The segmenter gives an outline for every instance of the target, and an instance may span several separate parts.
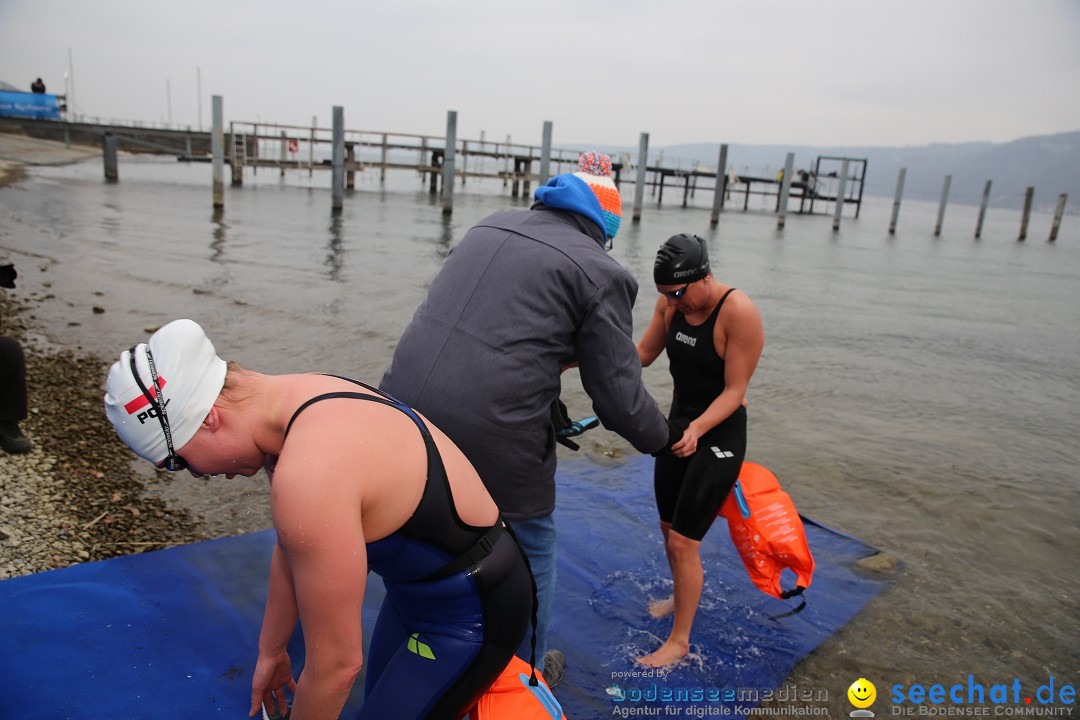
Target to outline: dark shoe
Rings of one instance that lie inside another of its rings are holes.
[[[2,421],[0,424],[0,448],[10,454],[17,454],[29,452],[32,448],[32,442],[24,436],[19,427],[17,422],[13,421]]]
[[[545,664],[542,673],[545,682],[549,688],[553,688],[560,683],[563,677],[565,669],[565,656],[560,650],[552,649],[545,652],[543,659]]]

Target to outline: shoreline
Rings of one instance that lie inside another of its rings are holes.
[[[4,295],[0,295],[4,333],[21,341],[26,358],[30,413],[19,425],[35,445],[30,453],[15,455],[0,452],[0,579],[8,578],[208,539],[208,531],[184,509],[173,507],[149,491],[150,482],[132,469],[131,454],[103,420],[100,389],[108,364],[94,355],[59,349],[43,349],[25,339],[35,319],[29,307]]]
[[[0,580],[45,571],[260,529],[227,516],[218,518],[191,512],[182,502],[189,483],[205,482],[186,475],[184,479],[143,467],[104,421],[101,390],[109,363],[93,352],[64,345],[36,312],[46,303],[65,303],[45,280],[42,293],[25,289],[18,279],[15,290],[0,290],[0,333],[19,340],[26,356],[29,414],[19,425],[35,446],[29,453],[13,456],[0,450]],[[0,134],[0,189],[14,185],[27,176],[26,167],[78,163],[102,154],[99,148],[75,146],[4,132]],[[25,278],[31,268],[0,255],[4,262],[14,261]]]

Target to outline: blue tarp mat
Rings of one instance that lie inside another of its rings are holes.
[[[806,609],[790,617],[774,618],[796,604],[767,597],[752,585],[728,537],[724,521],[720,518],[701,546],[707,581],[695,625],[690,657],[664,677],[635,675],[634,657],[656,647],[670,628],[670,619],[652,619],[647,612],[648,600],[669,595],[671,586],[657,525],[651,487],[651,457],[635,457],[620,466],[579,459],[560,462],[558,495],[559,573],[551,643],[567,655],[567,676],[556,692],[569,718],[611,717],[615,705],[754,705],[755,695],[780,687],[795,664],[853,616],[888,584],[856,572],[854,562],[876,551],[861,541],[808,522],[807,535],[817,566]],[[272,530],[81,565],[0,582],[0,677],[4,677],[5,715],[20,718],[79,718],[246,717],[273,540]],[[381,583],[372,575],[365,603],[365,625],[371,627],[383,595]],[[298,632],[290,645],[295,673],[303,666],[302,643]],[[362,675],[346,708],[355,712],[362,699]]]

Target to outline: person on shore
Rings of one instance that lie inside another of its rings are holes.
[[[659,294],[650,323],[637,346],[642,366],[648,366],[666,349],[674,386],[669,422],[686,425],[681,440],[673,445],[669,454],[658,456],[655,462],[654,485],[661,530],[674,584],[674,597],[650,608],[656,617],[674,611],[672,632],[659,649],[638,659],[641,664],[666,667],[688,654],[690,633],[703,588],[703,571],[699,553],[702,540],[739,475],[746,449],[746,391],[765,343],[762,321],[756,306],[746,294],[720,282],[711,273],[705,240],[695,235],[677,234],[665,242],[657,252],[653,276]]]
[[[668,423],[644,387],[632,333],[632,308],[639,288],[632,275],[607,253],[621,221],[621,199],[612,179],[609,156],[591,151],[581,156],[577,173],[557,175],[535,191],[535,202],[529,210],[494,213],[471,228],[449,255],[399,341],[380,387],[421,411],[443,429],[472,462],[502,512],[512,524],[528,556],[538,586],[537,654],[549,687],[558,684],[565,660],[561,652],[546,647],[556,576],[556,528],[552,514],[555,506],[556,433],[552,423],[552,406],[559,396],[561,371],[577,362],[583,386],[602,424],[628,440],[639,451],[654,453],[670,445]]]
[[[28,411],[28,395],[26,378],[25,355],[19,342],[11,337],[0,335],[0,448],[10,454],[20,454],[30,452],[34,444],[22,433],[19,423],[27,418]],[[13,264],[2,264],[0,268],[0,287],[14,289],[17,276]],[[0,333],[4,330],[0,318]]]
[[[286,692],[293,694],[292,717],[301,720],[338,717],[363,662],[361,618],[367,571],[382,575],[387,592],[368,649],[363,718],[458,718],[500,674],[526,631],[534,601],[532,583],[524,557],[471,464],[444,434],[403,403],[361,382],[324,374],[264,375],[221,360],[200,326],[191,320],[175,320],[124,353],[107,373],[105,412],[121,439],[140,457],[171,471],[251,476],[264,467],[271,481],[271,505],[277,540],[271,560],[267,602],[259,642],[249,713],[285,711]],[[298,681],[293,678],[287,645],[298,619],[304,632],[306,659]]]
[[[39,76],[31,85],[31,89],[32,93],[38,94],[42,94],[46,93],[46,87],[42,79]]]

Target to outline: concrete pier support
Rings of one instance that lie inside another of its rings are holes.
[[[340,212],[343,207],[344,183],[344,115],[342,106],[332,106],[332,183],[332,213]]]
[[[937,218],[934,231],[934,236],[940,236],[943,223],[943,219],[945,214],[952,177],[951,175],[946,175],[944,180]]]
[[[223,97],[215,94],[212,98],[212,117],[211,140],[212,170],[213,179],[212,186],[213,207],[218,210],[224,207],[223,173],[224,165]]]
[[[786,156],[784,170],[784,174],[781,183],[780,194],[778,200],[778,211],[779,215],[777,228],[782,230],[785,226],[787,210],[794,160],[794,153],[789,152]]]
[[[718,223],[719,215],[723,208],[726,193],[727,175],[727,162],[728,144],[721,144],[718,159],[716,181],[710,224],[715,227]]]
[[[889,228],[889,234],[894,236],[898,220],[898,216],[901,203],[906,176],[906,168],[900,168],[898,175],[897,183],[892,212]]]
[[[443,164],[443,176],[442,209],[443,215],[451,215],[453,210],[453,201],[457,121],[457,112],[450,109],[447,113],[447,126]]]
[[[637,160],[637,174],[633,209],[632,214],[632,221],[636,222],[640,221],[644,196],[648,151],[649,133],[642,132],[640,136]]]
[[[346,189],[351,190],[355,189],[356,161],[356,143],[346,143],[345,150],[345,185]]]
[[[981,237],[981,233],[984,221],[992,186],[992,180],[987,180],[984,188],[974,236],[977,239]]]
[[[839,230],[843,210],[846,191],[846,185],[849,169],[849,161],[845,158],[842,162],[838,185],[835,211],[833,225],[834,232]]]
[[[544,121],[543,128],[540,167],[538,185],[542,187],[547,183],[550,178],[550,166],[552,143],[552,135],[553,123],[550,121]]]
[[[118,140],[114,134],[110,133],[106,133],[103,137],[102,143],[103,147],[103,153],[104,175],[106,181],[113,182],[118,181],[118,167],[117,162]]]
[[[1068,193],[1061,193],[1055,211],[1049,238],[1050,243],[1056,241],[1062,220],[1067,204]]]
[[[1020,230],[1018,241],[1026,240],[1031,210],[1033,203],[1034,187],[1029,186],[1026,190]]]

